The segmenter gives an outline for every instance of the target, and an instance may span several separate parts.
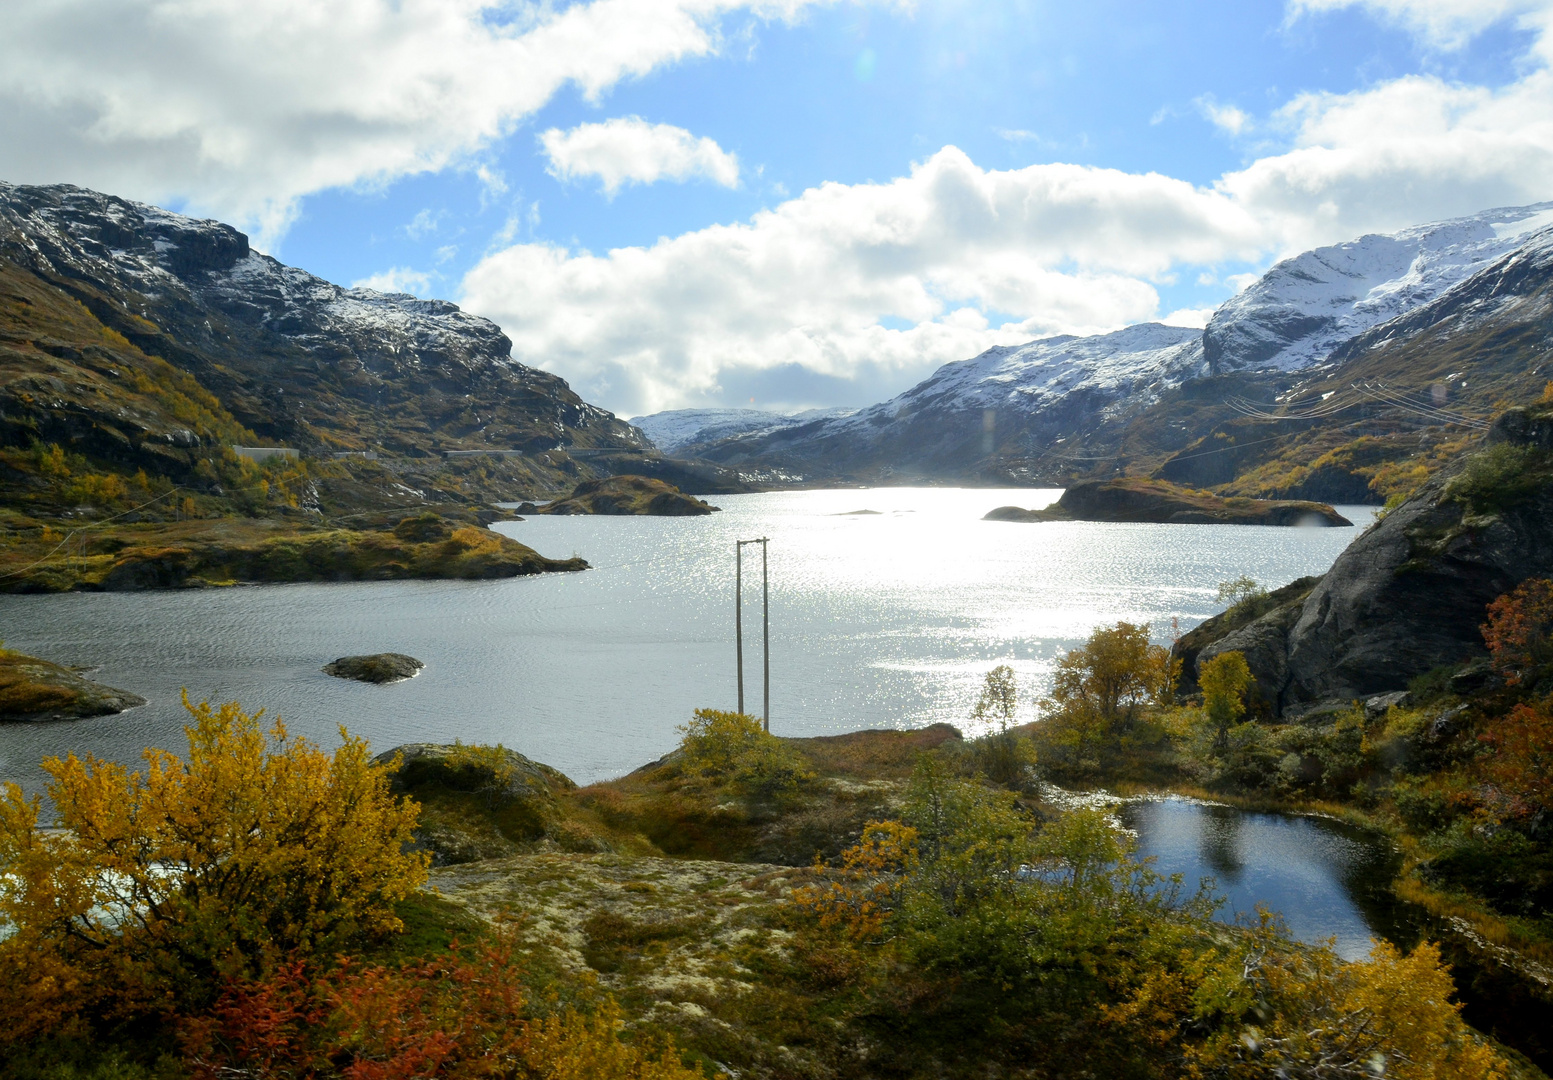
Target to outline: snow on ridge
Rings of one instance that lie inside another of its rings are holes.
[[[1553,219],[1553,202],[1513,208],[1498,208],[1467,217],[1415,226],[1389,235],[1371,234],[1340,244],[1314,249],[1276,264],[1255,283],[1217,309],[1204,333],[1209,361],[1219,370],[1273,368],[1294,371],[1322,362],[1337,346],[1369,329],[1430,302],[1490,263],[1529,243],[1536,243]]]
[[[632,418],[628,422],[640,428],[661,451],[672,453],[695,443],[747,435],[763,434],[823,419],[849,415],[857,410],[841,407],[837,408],[812,409],[790,414],[747,408],[716,408],[671,410]]]
[[[827,425],[831,431],[872,426],[907,413],[929,408],[948,412],[992,408],[1033,412],[1074,392],[1089,390],[1117,394],[1139,384],[1176,383],[1201,366],[1201,330],[1144,322],[1108,334],[1079,337],[1065,335],[1033,341],[1024,345],[994,347],[971,359],[945,364],[926,380],[894,398]]]

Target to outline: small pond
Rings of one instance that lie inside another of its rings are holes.
[[[1259,904],[1279,913],[1295,939],[1312,944],[1332,939],[1339,955],[1349,960],[1365,957],[1376,937],[1409,942],[1418,935],[1418,924],[1390,895],[1389,885],[1398,870],[1399,856],[1384,838],[1327,818],[1251,812],[1180,798],[1128,801],[1117,810],[1121,821],[1137,834],[1140,857],[1155,857],[1160,872],[1182,874],[1189,889],[1203,878],[1213,878],[1213,895],[1226,899],[1218,917],[1231,922],[1241,915],[1254,918]]]
[[[1400,855],[1386,837],[1325,817],[1254,812],[1177,797],[1128,801],[1115,808],[1119,820],[1137,835],[1138,856],[1155,858],[1158,872],[1182,874],[1186,888],[1193,890],[1204,877],[1213,879],[1212,895],[1225,899],[1218,917],[1228,923],[1243,915],[1254,919],[1258,904],[1278,912],[1294,939],[1313,944],[1331,940],[1337,953],[1348,961],[1364,958],[1378,938],[1409,951],[1423,939],[1438,943],[1456,982],[1465,1020],[1526,1055],[1546,1071],[1553,1068],[1553,1044],[1547,1025],[1553,994],[1475,946],[1457,928],[1397,899],[1389,888],[1400,867]]]

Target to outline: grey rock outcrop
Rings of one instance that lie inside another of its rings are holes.
[[[1487,604],[1528,578],[1553,575],[1553,462],[1547,448],[1553,445],[1553,414],[1512,410],[1498,418],[1481,448],[1431,478],[1420,491],[1353,542],[1304,598],[1284,604],[1202,646],[1191,661],[1193,683],[1197,664],[1227,651],[1243,651],[1262,692],[1278,712],[1291,716],[1403,689],[1414,676],[1484,654],[1480,629]]]
[[[414,677],[424,667],[424,663],[413,657],[399,653],[376,654],[341,657],[322,667],[324,673],[338,678],[378,684],[400,681]]]

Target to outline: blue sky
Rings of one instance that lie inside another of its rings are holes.
[[[74,182],[236,222],[281,259],[343,284],[363,282],[452,299],[503,324],[520,360],[560,372],[591,400],[626,415],[676,406],[865,404],[906,388],[943,362],[1053,332],[1100,332],[1150,317],[1196,323],[1277,256],[1369,232],[1553,196],[1547,0],[1301,0],[1297,3],[985,2],[739,4],[738,0],[611,0],[545,7],[460,0],[362,0],[332,7],[273,0],[22,0],[17,32],[0,54],[0,177],[19,182]],[[144,65],[119,55],[137,43]]]

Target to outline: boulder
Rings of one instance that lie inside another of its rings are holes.
[[[324,666],[321,670],[325,673],[338,678],[378,684],[401,681],[413,677],[425,667],[424,663],[413,657],[397,653],[376,654],[341,657]]]

